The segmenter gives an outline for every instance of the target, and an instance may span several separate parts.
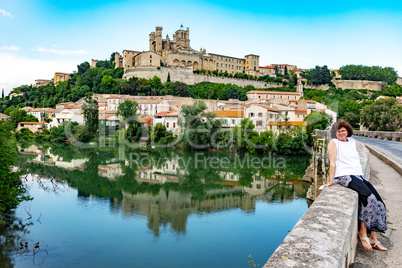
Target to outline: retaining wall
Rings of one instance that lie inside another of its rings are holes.
[[[141,78],[150,79],[157,75],[161,79],[162,83],[167,81],[168,74],[170,74],[170,79],[173,83],[177,81],[192,85],[197,84],[203,82],[207,82],[228,84],[232,84],[243,87],[250,85],[254,86],[256,88],[271,88],[282,87],[282,83],[267,83],[267,82],[251,80],[239,78],[222,77],[211,75],[194,74],[192,68],[168,67],[159,67],[145,66],[143,67],[126,68],[124,73],[123,78],[128,79],[132,77],[137,77]]]
[[[358,80],[332,80],[332,81],[336,88],[349,89],[365,89],[369,90],[382,91],[382,82],[378,81]]]
[[[302,217],[269,259],[263,268],[274,267],[309,267],[313,268],[322,267],[348,267],[354,261],[357,243],[358,217],[358,196],[356,192],[338,185],[334,185],[324,189],[311,206]],[[369,178],[369,167],[368,162],[369,156],[369,152],[364,145],[358,143],[358,150],[361,158],[362,168],[367,178]],[[322,131],[320,132],[314,131],[320,138],[316,137],[315,143],[321,144],[320,148],[315,148],[321,155],[323,147],[327,144],[329,138],[329,132]],[[326,170],[326,161],[319,162]],[[327,179],[326,172],[324,172],[325,183]],[[314,186],[318,188],[319,184]],[[313,183],[317,184],[317,180]]]

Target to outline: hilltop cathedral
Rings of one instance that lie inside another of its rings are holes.
[[[250,75],[259,76],[259,56],[251,54],[247,55],[243,58],[239,58],[217,54],[207,53],[205,49],[195,50],[190,47],[189,28],[184,29],[182,24],[180,29],[175,32],[172,41],[167,34],[165,39],[162,38],[162,27],[156,27],[155,32],[151,32],[149,36],[149,51],[142,51],[124,50],[122,56],[116,52],[115,57],[116,68],[122,66],[126,70],[129,68],[145,66],[152,66],[157,67],[162,65],[168,67],[178,67],[189,68],[193,70],[202,69],[221,72],[228,72],[229,74],[244,73]]]

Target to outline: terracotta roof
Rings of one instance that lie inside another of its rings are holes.
[[[160,112],[154,115],[154,117],[157,116],[172,117],[178,117],[180,114],[178,112],[172,111],[163,111],[165,112]]]
[[[2,113],[0,113],[0,118],[7,118],[10,117]]]
[[[300,95],[299,93],[295,92],[285,92],[269,91],[260,91],[255,90],[247,92],[247,94],[251,94],[255,93],[260,94],[274,94],[281,95],[279,94],[288,95]]]
[[[19,124],[34,125],[42,125],[46,123],[42,122],[19,122]]]
[[[147,117],[145,118],[141,118],[137,121],[140,123],[146,123],[152,120],[152,117]]]
[[[50,108],[45,111],[45,112],[49,113],[56,112],[59,110],[57,109]]]
[[[32,109],[28,112],[45,112],[46,110],[53,109],[51,108],[35,108],[33,109]]]
[[[305,110],[299,110],[295,109],[295,113],[298,114],[307,114],[307,111]]]
[[[243,118],[244,116],[244,112],[242,109],[241,111],[237,110],[216,110],[212,112],[216,114],[216,117],[239,117]]]
[[[98,103],[98,106],[107,106],[107,103]]]
[[[112,114],[101,114],[103,115],[99,115],[98,119],[101,120],[105,120],[111,117],[112,116],[114,115]]]
[[[164,100],[160,99],[151,99],[147,100],[142,100],[137,103],[141,104],[151,104],[160,103]]]
[[[261,105],[255,105],[258,106],[267,110],[275,112],[278,112],[278,110],[273,108]]]
[[[268,123],[268,125],[287,126],[285,125],[294,126],[307,126],[307,122],[305,121],[291,121],[285,122],[281,121],[281,122],[272,121]]]

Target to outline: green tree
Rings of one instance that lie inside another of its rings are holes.
[[[8,120],[13,123],[14,127],[18,127],[17,126],[19,122],[23,122],[27,115],[27,112],[25,110],[15,109],[10,115],[10,119]]]
[[[15,169],[18,164],[18,160],[17,147],[11,131],[13,130],[13,126],[8,121],[0,121],[0,194],[0,213],[1,211],[0,221],[4,213],[7,212],[11,209],[16,207],[21,201],[30,199],[26,193],[26,189],[23,184],[21,177],[23,173],[22,169]]]
[[[367,128],[371,131],[402,131],[402,105],[398,104],[395,98],[390,98],[386,99],[381,99],[370,105],[364,107],[360,113],[361,123]]]
[[[98,102],[94,99],[93,99],[89,96],[87,96],[85,100],[86,104],[85,102],[82,106],[82,108],[84,116],[85,124],[89,133],[94,134],[96,134],[99,124],[99,117]]]
[[[122,117],[124,121],[128,121],[127,120],[132,123],[136,121],[136,114],[138,107],[138,103],[135,101],[131,101],[133,100],[126,99],[126,100],[118,105],[117,111],[116,114],[117,115]]]
[[[394,84],[397,80],[398,76],[396,71],[391,67],[385,67],[385,68],[378,66],[374,66],[368,67],[370,66],[356,65],[345,65],[340,68],[339,73],[342,77],[342,79],[349,80],[360,80],[381,81],[385,82],[390,85]]]
[[[310,77],[309,82],[314,85],[329,84],[331,81],[331,77],[330,72],[327,66],[325,64],[323,67],[317,66],[312,71],[309,75],[310,75]]]
[[[325,130],[330,124],[330,120],[324,112],[311,112],[309,115],[304,118],[305,119],[303,120],[307,122],[307,126],[308,144],[312,145],[312,135],[315,129]]]
[[[80,75],[84,74],[90,67],[90,64],[88,62],[84,62],[77,66],[77,70],[78,70],[77,74]]]

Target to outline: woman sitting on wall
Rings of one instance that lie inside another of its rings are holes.
[[[359,197],[359,219],[360,225],[359,236],[362,247],[366,250],[370,251],[374,248],[383,251],[388,250],[377,239],[377,232],[384,232],[387,230],[386,211],[385,205],[378,193],[369,181],[364,177],[358,152],[356,146],[356,141],[350,137],[353,135],[353,129],[350,124],[342,119],[334,124],[331,130],[331,135],[333,138],[329,143],[328,148],[328,152],[330,160],[329,179],[328,183],[324,184],[324,188],[332,185],[338,183],[357,192]]]

